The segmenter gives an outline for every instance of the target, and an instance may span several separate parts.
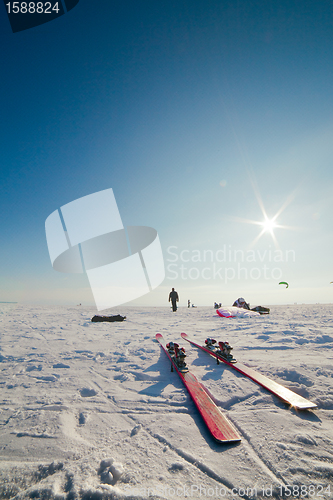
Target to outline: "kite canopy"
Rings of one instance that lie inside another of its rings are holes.
[[[280,282],[279,285],[283,284],[286,285],[286,288],[290,287],[288,286],[290,285],[286,282]]]
[[[260,313],[255,311],[249,310],[246,309],[233,306],[224,306],[216,310],[218,316],[226,318],[236,318],[234,317],[241,318],[245,318],[257,316],[260,316]]]

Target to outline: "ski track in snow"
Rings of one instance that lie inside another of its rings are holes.
[[[268,317],[230,320],[217,317],[213,308],[180,309],[174,314],[167,308],[124,307],[109,314],[124,314],[128,319],[122,323],[90,323],[95,308],[72,307],[4,306],[0,315],[0,386],[2,394],[0,409],[0,498],[16,499],[35,498],[55,500],[87,499],[177,498],[172,492],[172,488],[188,492],[187,498],[204,498],[210,490],[210,498],[222,498],[221,490],[229,500],[265,498],[263,487],[280,499],[279,485],[314,486],[318,498],[333,498],[333,387],[333,363],[332,305],[296,306],[273,306]],[[241,444],[218,445],[211,437],[179,377],[170,371],[170,364],[154,337],[159,330],[168,339],[184,345],[179,333],[184,331],[201,343],[207,336],[231,342],[236,358],[316,403],[319,410],[297,412],[257,385],[225,365],[215,363],[213,357],[185,344],[188,365],[221,410],[226,413],[242,436]]]

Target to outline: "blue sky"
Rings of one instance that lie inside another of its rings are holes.
[[[63,17],[36,28],[12,34],[4,6],[0,5],[1,63],[1,119],[0,123],[1,159],[1,224],[0,299],[47,304],[94,304],[86,275],[59,274],[51,266],[45,238],[44,220],[57,208],[76,199],[107,188],[113,188],[124,225],[147,225],[158,230],[166,264],[166,279],[160,287],[132,304],[165,305],[172,285],[179,291],[182,306],[190,300],[199,305],[211,305],[215,300],[229,305],[241,294],[254,305],[267,304],[333,302],[332,233],[333,121],[333,4],[328,1],[183,1],[157,1],[129,2],[80,0],[79,4]],[[287,203],[276,223],[290,228],[274,228],[275,241],[268,231],[255,241],[262,227],[239,220],[264,221],[260,199],[270,219]],[[232,252],[230,260],[221,260],[224,249]],[[277,283],[282,280],[290,283],[288,290]]]

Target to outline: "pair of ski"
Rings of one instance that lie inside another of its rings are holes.
[[[241,439],[237,431],[233,425],[219,409],[208,395],[198,380],[186,369],[180,369],[175,358],[169,351],[162,335],[159,332],[156,337],[172,364],[172,368],[176,370],[183,382],[203,419],[215,440],[221,443],[231,443],[240,441]],[[201,345],[189,339],[185,332],[180,335],[191,344],[203,350],[218,360],[216,361],[221,361],[254,381],[296,409],[313,409],[318,406],[265,376],[242,364],[228,361],[216,350]]]

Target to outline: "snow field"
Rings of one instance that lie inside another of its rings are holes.
[[[168,308],[146,308],[126,307],[105,313],[127,315],[124,323],[90,323],[95,308],[18,306],[2,310],[0,317],[0,384],[2,396],[0,407],[0,498],[68,500],[72,499],[173,498],[290,498],[303,496],[328,499],[333,497],[333,413],[332,362],[333,352],[333,305],[316,305],[272,306],[270,315],[257,318],[226,319],[218,317],[213,308],[179,308],[175,314]],[[225,411],[242,436],[241,444],[225,446],[214,442],[177,374],[170,372],[170,363],[154,337],[159,330],[167,340],[174,340],[186,349],[188,365],[221,409]],[[230,341],[236,358],[316,403],[319,410],[302,412],[291,409],[271,394],[225,365],[217,365],[209,355],[191,346],[180,337],[182,330],[201,343],[207,336]]]

